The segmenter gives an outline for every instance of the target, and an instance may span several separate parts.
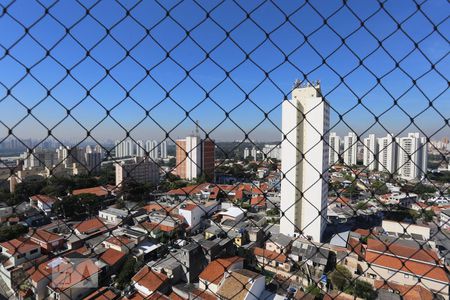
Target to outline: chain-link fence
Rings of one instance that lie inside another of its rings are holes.
[[[450,104],[448,90],[448,26],[449,6],[447,1],[223,1],[0,0],[0,30],[0,294],[11,299],[373,299],[449,299],[450,225]]]

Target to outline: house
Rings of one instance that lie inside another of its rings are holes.
[[[109,223],[116,224],[116,225],[122,223],[126,218],[130,216],[131,212],[129,212],[126,210],[114,208],[107,208],[107,209],[99,211],[99,217]]]
[[[50,253],[59,250],[63,248],[65,243],[65,239],[63,235],[57,234],[45,229],[38,229],[28,235],[31,241],[39,245],[42,249],[42,253]]]
[[[281,234],[276,234],[270,237],[266,242],[266,249],[270,251],[274,251],[274,252],[287,254],[289,252],[292,245],[293,240],[289,237],[285,235],[280,233]]]
[[[74,263],[70,263],[70,266],[56,274],[52,274],[50,283],[47,285],[48,291],[49,299],[69,300],[70,299],[79,299],[90,294],[98,288],[100,269],[91,259],[77,259]]]
[[[41,251],[41,247],[28,239],[19,238],[0,243],[0,276],[9,288],[13,288],[18,284],[20,284],[25,277],[24,271],[32,266],[42,256]]]
[[[39,195],[30,196],[30,205],[37,208],[42,211],[43,211],[45,215],[50,215],[54,204],[57,200],[57,198],[46,195],[37,194]]]
[[[207,290],[215,294],[218,290],[220,284],[226,273],[239,269],[243,269],[243,263],[244,259],[237,256],[232,256],[234,257],[216,259],[207,265],[204,270],[200,273],[199,278],[199,288],[203,290]]]
[[[72,193],[74,196],[82,194],[89,194],[94,195],[98,197],[103,197],[114,196],[117,189],[115,186],[111,185],[108,185],[104,186],[100,186],[88,188],[78,189],[73,190]]]
[[[255,211],[265,211],[267,208],[266,197],[264,196],[255,196],[257,197],[252,197],[250,200],[250,207]]]
[[[228,208],[217,213],[218,216],[221,217],[221,222],[222,222],[226,220],[231,220],[237,222],[241,221],[244,217],[246,213],[246,210],[242,208],[234,206],[232,206]]]
[[[127,254],[136,246],[137,242],[124,235],[120,235],[122,236],[112,236],[107,239],[103,242],[104,247],[108,249],[113,249],[117,251]]]
[[[253,253],[256,259],[256,265],[260,267],[268,270],[275,273],[280,270],[287,272],[291,271],[291,265],[287,259],[287,257],[285,254],[257,247],[253,248]]]
[[[164,293],[168,291],[170,286],[168,277],[164,274],[155,271],[151,269],[147,266],[143,266],[137,274],[132,277],[132,283],[137,291],[144,296],[147,297],[158,291]]]
[[[411,208],[413,204],[417,202],[418,198],[418,195],[413,193],[390,193],[392,194],[387,194],[380,196],[380,201],[386,205],[398,205],[405,208]]]
[[[93,218],[88,220],[86,220],[81,222],[75,225],[74,228],[75,234],[80,235],[86,235],[99,234],[108,231],[108,230],[113,228],[114,227],[108,225],[106,221],[106,220],[96,217]]]
[[[235,270],[226,275],[219,288],[217,292],[218,298],[223,300],[234,299],[239,300],[237,299],[248,300],[259,299],[261,295],[265,288],[265,277],[260,274],[254,272],[249,270],[243,269]]]
[[[365,260],[371,267],[364,270],[364,276],[373,283],[374,281],[379,280],[406,285],[421,285],[433,292],[443,295],[445,299],[449,299],[450,278],[436,251],[426,244],[420,244],[416,241],[396,238],[385,237],[381,239],[368,239],[365,256]]]
[[[105,263],[106,265],[102,270],[107,278],[109,274],[110,275],[117,274],[120,270],[120,268],[123,264],[126,258],[126,254],[124,252],[118,251],[112,248],[109,248],[99,256],[99,260]]]

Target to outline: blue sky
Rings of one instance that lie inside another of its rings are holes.
[[[409,131],[421,131],[436,138],[450,135],[450,127],[444,123],[450,118],[450,105],[447,81],[449,70],[448,20],[449,4],[443,0],[428,1],[420,5],[423,11],[410,16],[418,8],[414,1],[386,1],[382,11],[378,2],[353,0],[337,12],[343,1],[267,1],[215,1],[118,1],[80,1],[85,7],[73,0],[49,1],[20,0],[13,2],[0,0],[7,13],[0,16],[0,118],[0,139],[8,135],[7,127],[13,127],[13,133],[19,137],[46,137],[47,130],[37,119],[50,129],[58,139],[83,139],[87,127],[98,140],[124,138],[126,129],[136,138],[163,138],[166,130],[174,140],[192,131],[194,124],[190,119],[185,120],[186,112],[217,140],[244,139],[244,133],[258,127],[248,135],[255,140],[275,140],[280,138],[281,102],[289,93],[295,78],[321,81],[323,93],[332,107],[332,125],[340,135],[352,129],[364,136],[371,132],[383,135],[388,131],[402,135]],[[373,114],[377,115],[384,128],[376,124]],[[402,24],[400,30],[389,14]],[[410,124],[410,117],[415,117],[415,126]],[[65,119],[68,108],[73,116]],[[162,7],[170,10],[169,18]],[[342,115],[345,122],[339,121],[338,114]],[[27,33],[19,22],[30,29]],[[26,114],[29,107],[34,117]],[[264,120],[266,111],[271,121]],[[289,15],[289,22],[285,22],[285,15]],[[320,14],[327,19],[326,26]],[[428,99],[434,100],[431,108]],[[395,103],[399,104],[385,113]],[[205,21],[206,12],[211,15]],[[377,40],[383,40],[381,48]],[[26,67],[32,74],[26,75]],[[341,45],[344,37],[346,46]]]

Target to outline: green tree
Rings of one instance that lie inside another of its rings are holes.
[[[336,265],[336,269],[331,273],[330,278],[330,279],[332,283],[335,288],[340,290],[343,291],[348,287],[350,286],[352,279],[352,275],[350,271],[344,266],[340,265]]]
[[[2,242],[17,238],[24,234],[28,232],[28,227],[25,226],[20,224],[15,224],[10,226],[4,225],[0,227],[0,242]]]
[[[118,286],[119,289],[124,289],[127,284],[130,283],[131,279],[132,278],[136,271],[136,260],[130,255],[125,262],[122,268],[117,277],[116,282]]]
[[[374,290],[373,286],[369,283],[368,282],[357,279],[356,279],[352,287],[351,292],[354,296],[365,299],[369,299],[369,300],[377,298],[377,294]]]
[[[387,194],[389,191],[388,187],[387,187],[386,183],[379,180],[376,180],[371,186],[371,190],[374,194],[379,195]]]

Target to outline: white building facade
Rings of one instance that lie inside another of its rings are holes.
[[[329,136],[329,161],[330,165],[333,165],[338,163],[339,161],[340,147],[341,140],[339,136],[334,132],[331,132]]]
[[[368,137],[364,139],[363,156],[363,164],[371,171],[376,170],[378,166],[378,143],[375,134],[370,134],[369,137]]]
[[[352,166],[357,164],[357,136],[354,132],[350,132],[347,136],[344,137],[344,142],[343,159],[345,164],[349,166]]]
[[[301,85],[297,83],[292,93],[292,99],[284,101],[282,107],[282,130],[285,136],[281,144],[282,156],[282,172],[285,176],[281,183],[281,209],[284,213],[280,221],[280,232],[289,236],[301,235],[310,238],[315,241],[320,241],[326,225],[326,211],[328,192],[328,170],[329,148],[327,142],[328,138],[327,134],[329,126],[329,105],[322,99],[320,85]]]
[[[397,145],[395,140],[393,134],[389,134],[385,137],[378,139],[378,170],[380,171],[387,172],[392,174],[396,172]]]

